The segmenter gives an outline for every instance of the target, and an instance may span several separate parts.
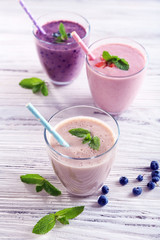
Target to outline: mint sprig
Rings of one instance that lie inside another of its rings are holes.
[[[34,78],[27,78],[20,81],[19,85],[24,88],[31,89],[32,89],[33,94],[34,93],[38,93],[37,92],[41,91],[41,92],[44,96],[48,96],[48,89],[46,83],[42,80],[38,78],[32,77]]]
[[[27,174],[25,175],[21,175],[20,178],[22,182],[29,184],[36,184],[36,192],[39,192],[43,190],[43,189],[49,194],[53,196],[56,196],[61,195],[61,191],[55,187],[48,181],[44,178],[38,174]]]
[[[129,65],[127,61],[126,60],[122,58],[122,59],[117,56],[114,56],[113,54],[113,56],[108,53],[110,52],[104,51],[103,50],[102,56],[105,61],[109,63],[114,63],[117,67],[118,68],[122,70],[126,70],[125,71],[129,69]]]
[[[100,139],[96,136],[92,136],[90,131],[89,131],[85,129],[80,128],[77,128],[69,130],[69,134],[70,133],[75,136],[81,138],[83,138],[82,144],[83,142],[83,144],[88,143],[90,148],[91,148],[95,150],[99,150],[100,144]]]
[[[63,42],[68,39],[68,35],[67,34],[63,23],[60,23],[59,26],[59,34],[61,35],[56,37],[56,42],[58,43],[59,42]]]
[[[68,224],[69,224],[69,219],[72,219],[76,217],[81,213],[83,212],[84,208],[84,206],[76,206],[78,207],[66,208],[55,213],[50,213],[52,214],[47,215],[40,219],[34,227],[32,232],[36,234],[45,234],[51,230],[54,226],[56,222],[56,220],[65,225]]]

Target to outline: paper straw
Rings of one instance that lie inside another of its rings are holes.
[[[61,145],[64,147],[69,147],[69,144],[55,131],[52,127],[44,118],[38,111],[31,103],[28,103],[26,106],[31,112],[40,122],[54,137],[59,143]]]
[[[29,11],[26,7],[23,1],[24,0],[19,0],[19,2],[22,7],[32,21],[33,23],[41,33],[46,34],[46,33],[42,27],[38,25],[38,24],[35,19],[34,19]]]
[[[82,40],[79,36],[74,30],[71,34],[72,36],[75,40],[80,46],[87,55],[89,56],[90,60],[95,60],[96,57],[93,55],[89,49]]]

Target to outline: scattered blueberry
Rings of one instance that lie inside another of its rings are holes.
[[[105,184],[102,188],[102,192],[103,194],[107,194],[109,191],[109,187],[106,185]]]
[[[105,206],[108,202],[108,200],[106,196],[105,195],[101,195],[98,199],[98,204],[102,206]]]
[[[147,186],[150,190],[154,189],[156,185],[155,184],[154,182],[150,181],[147,185]]]
[[[72,38],[72,37],[71,33],[67,33],[68,38]]]
[[[136,179],[141,182],[142,180],[143,182],[143,176],[142,175],[138,175]]]
[[[160,178],[160,171],[156,170],[154,170],[153,172],[152,170],[151,176],[154,177],[155,177],[155,176]]]
[[[119,183],[122,185],[126,185],[128,182],[128,178],[126,177],[122,177],[119,179]]]
[[[137,196],[141,194],[142,192],[142,188],[140,187],[135,187],[135,189],[134,187],[132,191],[135,196]]]
[[[56,38],[60,36],[60,33],[58,32],[56,32],[51,35]]]
[[[160,179],[158,176],[154,176],[153,178],[152,176],[152,182],[153,182],[157,183]]]
[[[152,161],[150,165],[150,167],[152,170],[156,170],[159,169],[159,165],[157,161]]]

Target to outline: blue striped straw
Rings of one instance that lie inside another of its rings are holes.
[[[26,7],[23,1],[24,0],[19,0],[19,2],[22,7],[32,21],[33,23],[41,33],[46,34],[46,33],[42,27],[38,25],[38,24],[35,19],[34,19],[29,11]]]
[[[61,145],[64,147],[69,147],[69,144],[55,131],[52,127],[44,118],[31,103],[28,103],[26,106],[30,111],[40,122],[54,137],[59,143]]]

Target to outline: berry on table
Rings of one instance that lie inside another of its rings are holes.
[[[155,177],[155,176],[160,178],[160,171],[156,170],[154,170],[153,172],[152,170],[151,176],[154,177]]]
[[[124,177],[120,177],[119,182],[120,184],[124,186],[125,185],[128,183],[128,178],[123,176]]]
[[[105,184],[102,188],[102,192],[103,194],[107,194],[109,191],[109,187],[106,185]]]
[[[152,182],[153,182],[157,183],[160,179],[158,176],[154,176],[153,178],[152,176]]]
[[[150,181],[149,183],[148,181],[147,187],[150,189],[148,190],[153,190],[155,187],[156,186],[154,182]]]
[[[141,194],[142,192],[142,188],[140,187],[135,187],[135,189],[134,187],[132,191],[135,196],[137,196]]]
[[[150,168],[153,170],[158,170],[159,169],[159,165],[157,161],[152,161],[150,165]]]
[[[142,180],[143,182],[143,175],[138,175],[136,179],[141,182]]]
[[[101,195],[98,199],[98,204],[102,206],[105,206],[108,202],[108,200],[106,196],[105,195]]]

